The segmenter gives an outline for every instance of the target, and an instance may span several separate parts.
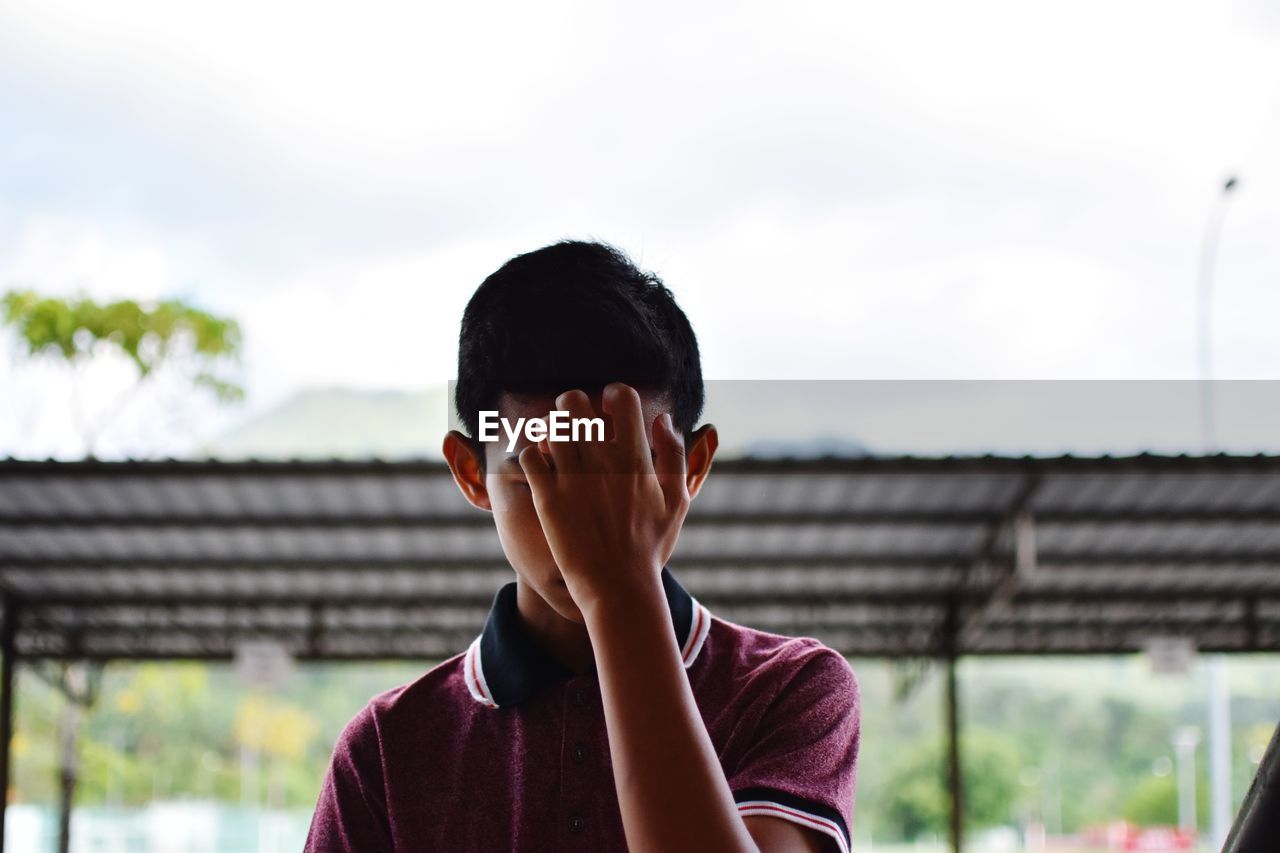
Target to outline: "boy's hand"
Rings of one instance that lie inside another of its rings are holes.
[[[602,391],[601,408],[613,425],[613,439],[600,442],[545,442],[555,468],[551,467],[538,444],[525,447],[518,459],[531,488],[534,504],[552,553],[575,602],[583,611],[658,582],[660,571],[670,557],[689,506],[684,442],[665,413],[654,420],[652,456],[647,438],[640,397],[632,387],[613,382]],[[574,389],[557,396],[556,407],[574,418],[598,417],[585,393]]]

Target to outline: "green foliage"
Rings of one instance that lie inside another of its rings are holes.
[[[1126,816],[1140,823],[1176,823],[1175,774],[1153,779],[1152,761],[1172,754],[1171,733],[1205,719],[1203,678],[1152,677],[1137,656],[1130,659],[1075,661],[965,660],[960,668],[968,829],[1038,820],[1069,834]],[[375,694],[418,677],[432,665],[425,662],[301,665],[290,683],[268,692],[242,686],[226,664],[115,662],[107,667],[99,700],[87,716],[82,733],[78,804],[139,806],[155,799],[195,797],[233,804],[241,802],[241,747],[259,751],[259,798],[289,808],[314,806],[334,741],[346,722]],[[927,678],[908,704],[893,702],[893,682],[883,661],[853,661],[862,693],[862,733],[853,831],[861,846],[945,834],[949,819],[940,678]],[[60,696],[25,664],[19,668],[12,801],[46,804],[56,801]],[[1236,727],[1236,797],[1241,797],[1280,715],[1280,658],[1233,658],[1233,721]],[[1200,826],[1204,827],[1208,805],[1204,748],[1197,755]]]
[[[1148,776],[1136,785],[1124,801],[1123,816],[1128,820],[1140,826],[1179,826],[1178,803],[1178,784],[1176,774],[1172,772],[1162,776]],[[1197,825],[1201,827],[1207,826],[1209,817],[1208,784],[1207,775],[1201,772],[1196,784],[1196,801]]]
[[[1130,794],[1124,804],[1124,817],[1139,826],[1178,826],[1178,796],[1176,778],[1171,774],[1163,776],[1152,776],[1140,783]]]
[[[213,392],[224,403],[242,399],[243,388],[215,374],[217,364],[238,358],[242,331],[233,319],[220,317],[194,307],[181,300],[166,300],[146,305],[130,299],[102,304],[88,298],[64,299],[43,296],[31,291],[9,291],[0,302],[2,322],[16,331],[29,357],[54,356],[73,364],[109,347],[123,353],[136,367],[141,380],[177,358],[189,359],[197,365],[194,383]]]
[[[943,741],[934,737],[905,754],[890,778],[883,806],[890,824],[900,827],[904,838],[913,839],[926,835],[945,835],[949,827],[950,803],[946,749]],[[970,829],[979,829],[1007,823],[1012,819],[1012,805],[1018,790],[1018,780],[1021,764],[1009,739],[992,732],[968,731],[960,738],[963,768],[965,825]]]
[[[239,685],[228,668],[190,662],[115,664],[108,667],[98,702],[90,712],[80,735],[80,771],[76,794],[77,804],[140,806],[154,799],[196,796],[235,802],[241,800],[241,748],[258,753],[258,796],[279,806],[295,807],[313,804],[332,743],[320,736],[321,723],[329,734],[342,725],[355,709],[321,717],[316,712],[317,703],[304,688],[298,695],[271,695]],[[17,726],[14,742],[15,774],[12,796],[15,801],[50,802],[55,798],[59,756],[57,722],[64,700],[51,685],[24,672],[20,685]]]

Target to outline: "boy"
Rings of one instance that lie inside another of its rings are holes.
[[[712,425],[695,428],[704,402],[697,338],[663,283],[607,244],[563,242],[511,259],[482,283],[463,312],[455,402],[468,434],[450,430],[443,451],[458,486],[470,504],[493,514],[503,551],[518,577],[498,591],[482,632],[467,650],[443,662],[414,682],[374,697],[341,733],[324,783],[305,849],[314,853],[406,851],[787,851],[848,850],[860,721],[856,680],[844,658],[815,640],[760,632],[719,619],[689,595],[666,568],[689,505],[708,475],[718,438]],[[547,418],[553,410],[605,422],[604,441],[587,431],[576,441],[551,441],[525,432],[516,440],[478,441],[481,411],[507,418]]]

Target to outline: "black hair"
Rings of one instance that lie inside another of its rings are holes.
[[[481,283],[465,308],[461,324],[455,406],[469,436],[477,437],[480,410],[495,410],[501,393],[547,395],[578,388],[592,396],[615,380],[666,397],[675,427],[688,439],[703,411],[704,391],[698,347],[692,327],[669,290],[655,274],[639,270],[621,250],[602,242],[562,241],[510,259]]]

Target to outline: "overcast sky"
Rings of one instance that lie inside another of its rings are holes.
[[[477,283],[509,256],[566,236],[607,238],[663,276],[693,321],[711,378],[1195,378],[1195,289],[1202,234],[1223,177],[1241,174],[1222,232],[1213,315],[1216,376],[1280,379],[1280,6],[1252,2],[633,4],[442,4],[86,3],[21,1],[0,6],[0,285],[109,297],[183,296],[243,321],[250,412],[312,385],[416,389],[452,376],[460,311]],[[8,398],[39,393],[5,367]],[[11,424],[1,454],[23,438]]]

